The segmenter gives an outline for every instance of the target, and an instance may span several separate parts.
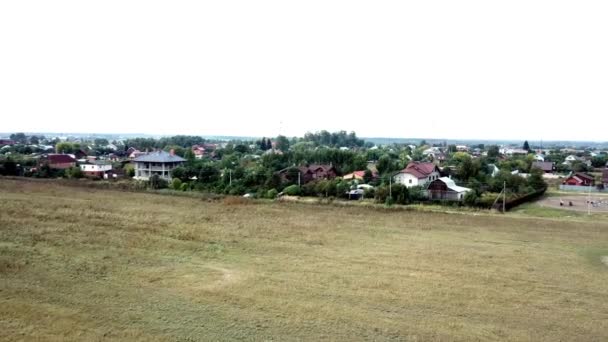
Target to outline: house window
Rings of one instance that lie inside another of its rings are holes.
[[[412,179],[409,179],[409,184],[413,183],[412,182]]]

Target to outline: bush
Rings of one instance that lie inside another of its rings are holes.
[[[182,191],[186,191],[189,190],[189,184],[187,183],[182,183],[180,187],[181,192]]]
[[[73,178],[77,179],[85,177],[80,167],[74,166],[76,167],[71,167],[65,170],[65,176],[69,178]]]
[[[283,189],[283,193],[290,196],[296,196],[300,195],[300,188],[296,185],[291,185]]]
[[[490,208],[494,203],[497,199],[499,195],[498,193],[494,193],[486,192],[488,193],[483,193],[481,197],[478,200],[479,205],[486,208]]]
[[[174,178],[172,181],[172,183],[171,187],[175,190],[181,190],[182,185],[183,185],[182,181],[178,178]]]
[[[168,182],[156,174],[149,178],[148,183],[149,188],[154,189],[163,189],[168,187]]]
[[[475,206],[477,205],[478,197],[476,192],[474,191],[469,191],[465,194],[464,199],[464,204],[466,204],[468,206]]]
[[[268,190],[266,194],[266,197],[270,199],[275,199],[277,197],[278,193],[279,192],[275,189],[270,189],[272,190]]]

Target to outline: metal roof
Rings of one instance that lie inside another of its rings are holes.
[[[459,193],[463,192],[467,192],[471,190],[471,189],[465,187],[457,186],[454,181],[450,178],[446,177],[443,177],[439,178],[439,180],[445,183],[448,189],[452,190]]]
[[[173,155],[167,152],[163,151],[155,151],[138,157],[133,160],[135,162],[144,162],[167,163],[177,163],[186,161],[186,160],[176,155]]]

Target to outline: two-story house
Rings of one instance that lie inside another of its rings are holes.
[[[440,170],[434,163],[422,162],[410,162],[405,169],[402,170],[393,176],[394,183],[402,184],[409,188],[409,187],[420,186],[424,186],[429,183],[440,178]]]
[[[134,178],[140,180],[147,180],[154,175],[158,175],[159,177],[168,181],[171,180],[171,171],[185,162],[186,160],[174,154],[172,150],[171,153],[163,151],[156,151],[139,156],[133,160],[135,174]]]

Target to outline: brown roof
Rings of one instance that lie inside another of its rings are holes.
[[[573,175],[574,176],[578,177],[582,179],[592,180],[596,179],[594,177],[589,175],[585,173],[579,172],[578,172]]]
[[[608,168],[606,168],[603,170],[602,177],[602,182],[604,183],[608,183]]]
[[[532,168],[538,168],[546,172],[549,171],[553,171],[553,167],[554,163],[552,162],[542,162],[536,161],[532,163]]]
[[[65,154],[49,154],[48,157],[48,162],[51,164],[57,164],[74,163],[77,161],[76,160],[70,156]]]
[[[419,179],[428,177],[432,173],[437,170],[437,166],[433,163],[423,162],[410,162],[405,169],[400,172],[403,173],[408,173],[418,178]]]

